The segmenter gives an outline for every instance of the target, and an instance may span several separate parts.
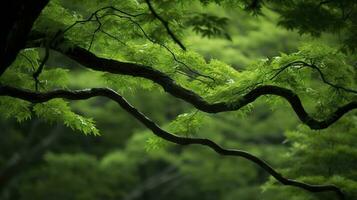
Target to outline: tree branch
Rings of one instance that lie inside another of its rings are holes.
[[[146,4],[147,4],[149,9],[154,16],[156,18],[162,23],[166,30],[168,34],[176,44],[177,44],[182,48],[180,49],[186,50],[186,48],[182,43],[175,35],[169,27],[169,23],[165,20],[156,12],[151,3],[150,0],[145,0]]]
[[[42,61],[37,69],[33,74],[34,75],[32,75],[35,81],[35,88],[37,92],[38,90],[38,86],[40,82],[39,79],[39,77],[42,72],[45,65],[48,60],[50,55],[49,56],[50,52],[50,43],[48,42],[46,42],[45,53],[44,57]]]
[[[190,138],[178,136],[161,129],[157,124],[139,111],[129,103],[120,95],[111,89],[103,88],[96,88],[72,91],[66,90],[56,90],[43,93],[20,89],[8,86],[0,86],[0,96],[8,96],[24,100],[35,103],[40,103],[48,101],[55,98],[62,98],[72,100],[82,100],[94,97],[105,97],[110,99],[119,104],[119,106],[135,118],[149,129],[157,136],[163,139],[179,145],[193,145],[193,144],[206,146],[210,148],[220,155],[241,157],[255,163],[267,172],[282,184],[301,188],[314,193],[331,191],[336,193],[340,199],[344,199],[344,195],[340,188],[333,185],[313,185],[286,178],[276,171],[267,163],[263,160],[245,151],[232,149],[226,149],[220,146],[211,140],[203,138]]]
[[[189,71],[191,73],[197,76],[200,76],[204,78],[210,79],[213,81],[215,81],[216,80],[211,77],[200,73],[195,70],[191,69],[187,64],[177,59],[176,55],[175,54],[170,48],[165,45],[154,40],[148,35],[144,29],[138,22],[134,20],[130,17],[120,15],[112,13],[113,14],[108,14],[100,16],[100,18],[103,18],[109,16],[113,16],[121,18],[124,18],[128,20],[139,28],[144,37],[151,42],[151,43],[160,45],[162,47],[170,53],[175,61],[179,64],[185,67],[185,69]],[[196,77],[192,77],[189,73],[187,73],[184,71],[182,71],[182,74],[187,76],[191,78],[195,78]],[[196,80],[198,80],[204,83],[206,83],[206,82],[202,80],[197,78]],[[97,16],[98,23],[100,23],[100,22]]]
[[[330,82],[327,80],[324,74],[320,68],[314,64],[310,64],[304,61],[296,61],[289,63],[282,67],[278,69],[277,73],[274,74],[270,79],[272,80],[276,78],[278,76],[285,70],[290,67],[297,66],[301,66],[300,70],[303,67],[308,67],[312,69],[317,71],[323,83],[324,83],[334,88],[338,89],[343,90],[346,92],[357,94],[357,90],[349,88],[344,87]]]
[[[233,102],[220,102],[212,103],[208,102],[199,95],[194,92],[179,85],[170,77],[166,74],[151,67],[134,63],[130,63],[98,57],[94,54],[80,47],[76,46],[70,49],[64,50],[54,47],[52,47],[56,50],[86,67],[94,70],[107,72],[115,74],[128,75],[135,77],[140,77],[148,79],[162,86],[165,91],[175,97],[183,100],[191,104],[199,110],[209,113],[216,113],[230,111],[236,111],[250,103],[254,102],[258,97],[266,95],[272,95],[279,96],[287,100],[302,123],[303,123],[315,130],[327,128],[351,110],[357,109],[357,101],[353,101],[338,108],[323,120],[316,119],[309,115],[303,106],[298,95],[291,90],[276,86],[268,85],[258,86],[245,94],[237,98],[237,100]]]
[[[154,40],[149,36],[141,25],[136,21],[132,18],[143,15],[145,13],[137,14],[133,14],[127,13],[116,8],[111,6],[98,9],[91,14],[88,18],[84,20],[80,20],[75,22],[66,28],[62,33],[64,34],[78,24],[81,24],[89,22],[93,22],[97,23],[97,27],[93,32],[88,51],[90,51],[94,41],[97,32],[100,31],[109,37],[123,44],[124,43],[104,30],[103,29],[101,19],[111,16],[129,20],[132,23],[139,28],[142,33],[144,37],[154,44],[157,44],[166,49],[172,56],[175,61],[181,65],[185,67],[186,70],[195,75],[215,81],[212,77],[202,74],[192,69],[186,64],[178,59],[172,50],[165,45]],[[113,13],[106,13],[99,15],[100,12],[105,10],[111,10],[119,12],[121,14]],[[195,78],[185,71],[181,71],[182,74],[190,77],[191,78]],[[206,81],[196,78],[196,80],[200,81],[207,84]],[[174,38],[174,36],[170,29],[167,28]],[[154,10],[151,11],[158,16]]]

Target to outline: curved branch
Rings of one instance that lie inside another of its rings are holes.
[[[212,77],[202,74],[192,69],[187,65],[183,62],[177,59],[176,56],[171,49],[169,49],[166,45],[159,43],[155,41],[148,35],[140,24],[132,18],[137,17],[145,13],[138,14],[132,15],[134,14],[127,13],[116,8],[111,6],[107,6],[109,7],[104,7],[97,10],[91,14],[88,18],[84,20],[80,20],[75,22],[69,26],[63,31],[62,30],[62,35],[78,24],[90,22],[97,22],[97,27],[94,31],[91,38],[88,50],[89,52],[91,48],[95,37],[97,32],[100,31],[111,38],[116,40],[123,44],[124,43],[103,30],[102,25],[103,25],[100,19],[110,16],[113,16],[128,20],[139,28],[143,35],[147,39],[154,44],[157,44],[164,48],[172,55],[174,60],[178,63],[185,67],[188,71],[196,75],[201,77],[211,79],[212,81],[216,81]],[[176,38],[168,26],[168,23],[161,18],[155,11],[151,6],[150,2],[147,2],[152,13],[163,23],[167,30],[167,31],[174,41],[175,42],[182,45],[180,41]],[[114,11],[120,12],[122,14],[112,13],[107,13],[99,16],[100,11],[111,9]],[[183,74],[188,76],[192,78],[188,73],[182,72]],[[200,81],[205,83],[206,82],[200,79],[195,79]]]
[[[336,110],[323,120],[316,119],[309,115],[302,104],[298,95],[291,90],[276,86],[268,85],[262,86],[258,86],[246,94],[239,97],[233,102],[222,102],[210,103],[194,92],[179,85],[170,77],[166,74],[151,67],[134,63],[130,63],[98,57],[94,54],[80,47],[76,46],[70,49],[64,50],[54,47],[58,51],[88,68],[99,71],[109,72],[115,74],[129,75],[135,77],[140,77],[148,79],[162,86],[164,90],[175,97],[183,100],[191,104],[199,110],[209,113],[216,113],[230,111],[236,111],[257,99],[258,97],[266,95],[272,95],[279,96],[287,100],[297,115],[301,122],[315,130],[327,128],[351,110],[357,109],[357,101],[353,101],[336,109]]]
[[[242,157],[258,165],[282,184],[301,188],[314,193],[331,191],[336,193],[340,199],[344,199],[344,194],[339,188],[334,185],[313,185],[286,178],[276,171],[267,163],[263,160],[245,151],[233,149],[226,149],[211,140],[203,138],[190,138],[178,136],[161,129],[157,124],[139,111],[129,103],[120,95],[111,89],[105,88],[96,88],[81,90],[70,91],[66,90],[56,90],[44,93],[34,92],[27,90],[20,89],[8,86],[0,86],[0,96],[8,96],[36,103],[45,102],[55,98],[63,98],[71,100],[82,100],[100,96],[109,98],[117,103],[126,111],[153,132],[157,136],[163,139],[179,145],[193,145],[193,144],[206,146],[210,148],[220,155]]]
[[[175,35],[169,27],[169,23],[165,20],[156,12],[151,3],[150,0],[145,0],[146,4],[147,4],[149,9],[154,16],[156,18],[162,23],[166,30],[168,34],[172,39],[175,43],[179,45],[181,49],[186,50],[186,48],[182,43]]]
[[[205,75],[196,71],[196,70],[191,69],[187,64],[182,61],[178,60],[175,54],[170,48],[165,45],[161,43],[157,42],[149,36],[141,25],[136,21],[130,17],[120,15],[113,13],[112,14],[108,14],[100,16],[100,18],[103,18],[109,16],[113,16],[121,18],[124,18],[128,20],[136,26],[137,26],[145,38],[154,44],[157,44],[162,47],[170,53],[174,60],[174,61],[183,66],[191,73],[195,74],[196,76],[200,76],[204,78],[211,79],[209,80],[215,81],[215,79],[207,75]],[[195,77],[191,77],[189,74],[182,71],[183,75],[190,76],[188,77],[193,78]],[[200,79],[195,79],[198,80],[205,83],[206,82]],[[98,21],[100,20],[98,19],[97,19]]]
[[[144,13],[132,14],[119,9],[113,6],[107,6],[100,8],[94,11],[87,19],[81,20],[76,21],[69,26],[61,32],[64,34],[78,24],[81,24],[89,22],[96,22],[99,20],[97,19],[93,19],[94,17],[97,18],[99,13],[106,10],[110,10],[118,12],[127,16],[128,17],[137,17],[143,15],[144,15]]]
[[[329,82],[326,78],[324,74],[320,68],[314,64],[310,64],[306,62],[302,61],[295,61],[290,63],[289,63],[282,67],[278,69],[277,73],[276,73],[269,79],[271,80],[275,79],[278,76],[285,70],[290,67],[297,66],[301,65],[299,66],[301,66],[300,70],[303,67],[308,67],[317,71],[323,83],[324,83],[330,86],[331,87],[338,89],[343,90],[346,92],[357,94],[357,90],[341,86],[334,83]]]

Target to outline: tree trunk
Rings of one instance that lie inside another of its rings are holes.
[[[43,9],[47,4],[49,0],[5,0],[0,2],[0,19],[1,23],[0,40],[0,77],[4,72],[12,63],[15,60],[18,53],[21,49],[25,47],[27,37],[32,27],[34,22],[37,18]]]

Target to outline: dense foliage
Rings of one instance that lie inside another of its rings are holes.
[[[26,8],[38,10],[39,16],[31,16],[22,21],[14,17],[6,26],[14,21],[14,27],[29,20],[28,31],[21,40],[24,31],[14,28],[4,29],[1,51],[0,98],[0,122],[2,130],[0,137],[0,199],[238,199],[357,199],[357,179],[356,175],[357,155],[355,142],[357,134],[357,85],[356,60],[357,36],[357,4],[356,0],[330,1],[298,0],[289,1],[271,0],[198,0],[194,1],[176,0],[103,0],[97,1],[39,0],[32,2],[14,1]],[[183,145],[198,144],[191,147],[180,147],[172,143]],[[229,148],[243,149],[236,151]]]

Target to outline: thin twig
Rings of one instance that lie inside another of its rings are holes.
[[[177,44],[182,48],[180,49],[186,50],[186,48],[183,44],[175,35],[169,27],[169,23],[165,20],[156,12],[151,3],[150,0],[145,0],[146,4],[147,4],[149,9],[154,16],[156,18],[162,23],[166,30],[168,34],[176,44]]]
[[[300,69],[304,67],[308,67],[317,71],[322,81],[326,84],[334,88],[338,89],[343,90],[346,92],[357,94],[357,90],[356,90],[349,88],[344,87],[330,82],[327,80],[324,74],[321,69],[314,64],[310,64],[306,62],[302,61],[296,61],[289,63],[282,67],[278,69],[278,72],[273,75],[270,79],[271,80],[275,79],[278,76],[285,70],[290,67],[295,66],[301,66],[301,68]]]
[[[36,91],[38,91],[38,87],[40,83],[39,78],[39,76],[42,72],[46,62],[48,61],[50,53],[50,44],[51,46],[50,42],[46,41],[48,42],[45,42],[45,54],[43,59],[36,71],[32,75],[35,81],[35,87]]]
[[[215,79],[207,75],[205,75],[196,71],[196,70],[191,69],[187,64],[183,62],[178,59],[173,51],[165,45],[161,43],[159,43],[153,40],[146,32],[143,28],[138,22],[134,20],[130,17],[125,16],[112,13],[110,14],[106,14],[99,17],[102,18],[109,16],[114,16],[116,17],[128,19],[129,21],[138,27],[146,39],[150,41],[151,43],[160,45],[162,47],[166,49],[172,56],[175,62],[179,63],[180,64],[186,68],[189,72],[198,76],[212,80],[214,83],[215,81]],[[206,84],[207,84],[206,82],[200,79],[194,78],[192,78],[198,80]],[[186,74],[183,75],[189,76],[190,75],[186,73],[184,72],[182,72]]]
[[[21,52],[20,51],[19,55],[25,58],[30,64],[34,72],[36,70],[34,65],[32,61],[28,56]]]

